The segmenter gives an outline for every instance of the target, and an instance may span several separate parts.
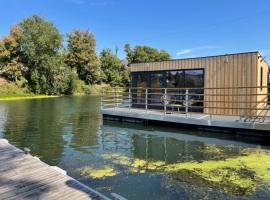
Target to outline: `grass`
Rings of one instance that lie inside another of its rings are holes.
[[[27,89],[23,88],[22,88],[18,86],[14,83],[5,83],[0,86],[0,101],[11,100],[29,99],[36,99],[53,97],[57,97],[58,96],[40,95],[36,95],[27,91]]]

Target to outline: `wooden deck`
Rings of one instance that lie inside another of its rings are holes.
[[[8,141],[0,138],[0,199],[58,199],[74,199],[78,200],[89,199],[109,199],[96,191],[86,186],[72,178],[66,175],[64,171],[59,168],[49,166],[37,158],[25,153],[7,142]]]

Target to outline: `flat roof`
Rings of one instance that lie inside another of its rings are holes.
[[[207,56],[195,57],[183,58],[173,59],[161,61],[155,61],[147,62],[143,62],[131,63],[131,65],[136,64],[140,64],[153,63],[157,63],[169,61],[183,60],[192,59],[196,59],[207,58],[216,57],[227,56],[234,55],[245,54],[254,53],[258,53],[264,61],[268,64],[262,56],[259,51],[251,51],[249,52],[232,53],[226,54],[215,55]]]

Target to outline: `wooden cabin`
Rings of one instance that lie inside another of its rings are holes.
[[[130,65],[132,81],[132,87],[135,88],[139,87],[144,88],[176,88],[183,89],[188,88],[192,89],[198,93],[203,93],[202,100],[203,101],[202,108],[198,111],[208,114],[228,115],[255,116],[261,113],[260,108],[267,106],[268,94],[268,77],[269,67],[267,63],[260,54],[259,52],[245,52],[243,53],[229,54],[213,56],[181,59],[177,59],[159,62],[138,63]],[[138,97],[140,92],[137,89]]]

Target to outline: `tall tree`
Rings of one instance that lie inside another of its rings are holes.
[[[20,56],[22,63],[27,67],[26,74],[26,78],[32,91],[36,93],[40,93],[55,94],[64,93],[67,87],[68,83],[67,75],[69,71],[64,64],[62,56],[60,55],[60,51],[62,47],[62,43],[63,39],[61,35],[55,26],[50,22],[46,21],[41,17],[37,15],[32,16],[27,18],[18,24],[21,33],[18,39],[18,52]]]
[[[116,55],[112,53],[111,49],[103,49],[100,54],[100,58],[102,74],[102,81],[109,84],[113,86],[124,86],[128,80],[127,70],[125,67],[121,62],[121,61]]]
[[[93,34],[88,31],[86,31],[74,30],[74,31],[68,34],[67,33],[68,39],[68,44],[67,49],[68,51],[66,59],[66,63],[72,68],[76,68],[78,75],[80,79],[85,81],[88,84],[92,84],[97,83],[99,82],[100,74],[100,65],[99,60],[96,54],[96,42]]]
[[[164,50],[160,50],[147,46],[141,46],[139,45],[132,49],[130,45],[126,43],[125,48],[126,56],[129,63],[129,64],[132,63],[151,62],[158,61],[170,60],[171,58],[170,54]]]
[[[23,73],[24,65],[21,63],[19,55],[17,49],[18,51],[18,39],[21,33],[20,29],[16,26],[15,26],[11,28],[10,33],[8,36],[6,36],[0,40],[0,75],[11,81],[15,81],[19,80],[23,78]]]

